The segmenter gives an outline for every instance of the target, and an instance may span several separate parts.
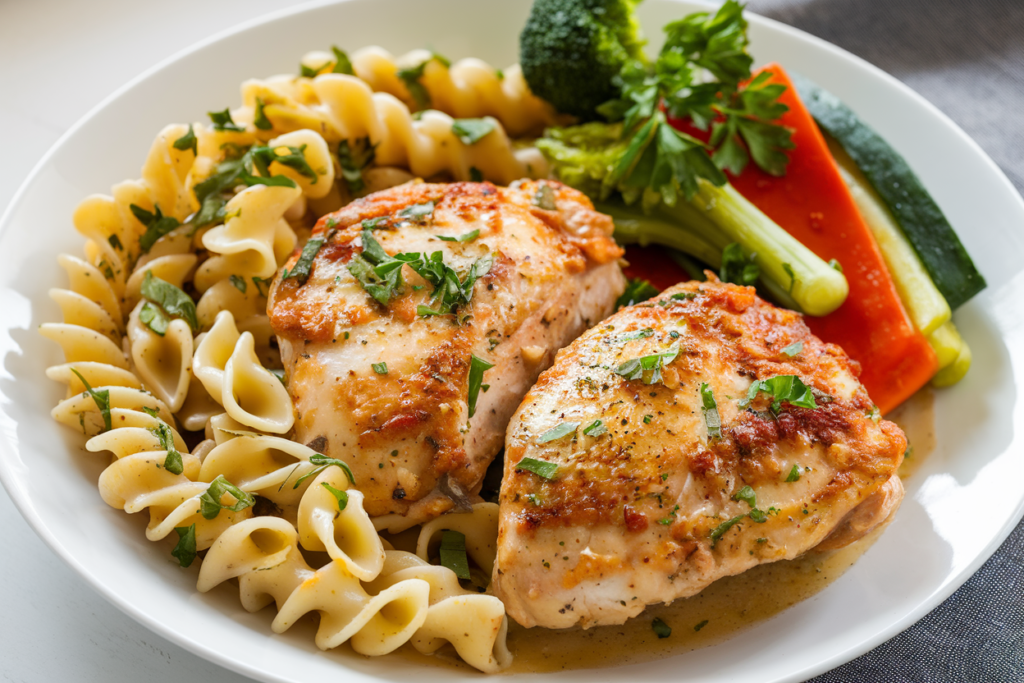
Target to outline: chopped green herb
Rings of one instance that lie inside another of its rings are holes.
[[[516,466],[516,469],[528,471],[547,480],[553,480],[556,478],[559,468],[558,464],[528,457],[523,457]]]
[[[791,470],[785,480],[785,482],[790,483],[795,482],[799,480],[801,476],[800,468],[799,465],[794,464]]]
[[[621,343],[629,341],[652,337],[654,334],[653,328],[643,328],[643,329],[627,333],[616,337],[613,341],[616,343]]]
[[[148,430],[158,439],[161,448],[167,452],[164,464],[164,468],[173,474],[179,475],[183,473],[183,460],[181,454],[176,450],[173,435],[173,431],[170,426],[155,414],[150,415],[157,420],[157,426]]]
[[[735,494],[732,496],[732,500],[745,502],[752,508],[756,508],[756,494],[752,487],[746,485]]]
[[[254,116],[254,125],[257,129],[264,130],[271,130],[274,126],[266,116],[264,111],[265,103],[262,98],[257,97]]]
[[[220,112],[208,112],[208,115],[212,122],[214,129],[220,131],[233,131],[240,132],[245,130],[244,127],[240,126],[233,121],[230,111],[228,108]]]
[[[700,392],[702,400],[702,410],[709,438],[721,439],[721,418],[717,407],[717,403],[712,390],[709,384],[702,382],[700,386]]]
[[[698,632],[709,623],[709,620],[706,619],[696,624],[693,631]]]
[[[199,331],[199,326],[195,303],[186,293],[176,286],[153,275],[151,270],[146,272],[141,288],[141,292],[144,298],[160,307],[165,314],[185,320],[194,333]]]
[[[471,418],[475,413],[477,400],[482,384],[483,373],[495,365],[475,356],[471,354],[471,360],[468,381],[468,413]]]
[[[881,417],[880,411],[876,405],[872,405],[872,407],[867,416],[876,424],[880,421]]]
[[[415,223],[425,223],[432,215],[435,209],[435,202],[430,201],[420,204],[411,205],[398,212],[397,216],[402,219],[408,220]]]
[[[306,282],[311,272],[312,265],[317,254],[325,241],[324,238],[310,238],[303,247],[300,257],[293,267],[283,279],[297,279],[302,285]]]
[[[384,306],[388,305],[391,299],[396,296],[402,285],[401,267],[404,262],[388,256],[369,230],[362,230],[363,252],[354,256],[346,267],[372,297]]]
[[[140,237],[139,244],[140,250],[144,253],[148,253],[156,241],[180,226],[180,222],[172,216],[164,216],[161,211],[159,205],[155,206],[152,213],[134,204],[130,204],[129,208],[134,216],[146,227],[145,233]]]
[[[843,268],[839,261],[833,258],[829,260],[828,265],[837,271],[843,274]]]
[[[615,368],[614,372],[628,380],[642,379],[645,384],[654,384],[663,381],[661,369],[669,364],[677,358],[680,352],[679,343],[675,342],[666,351],[629,360]]]
[[[211,520],[217,517],[221,509],[226,509],[237,512],[254,505],[255,499],[253,495],[244,491],[232,484],[221,473],[209,485],[208,489],[200,497],[200,512],[205,519]],[[225,505],[220,501],[225,493],[231,494],[237,500],[233,505]]]
[[[247,284],[244,278],[238,275],[230,275],[229,280],[233,286],[237,289],[242,293],[245,294],[247,290]]]
[[[748,515],[754,522],[759,523],[765,523],[767,520],[767,514],[763,511],[757,508],[753,508]]]
[[[537,440],[538,443],[545,443],[559,439],[575,432],[581,423],[578,422],[563,422],[558,425],[548,430],[539,436]]]
[[[254,146],[249,152],[253,165],[259,172],[261,177],[254,180],[243,176],[243,180],[247,185],[258,184],[254,181],[259,181],[260,184],[284,184],[271,182],[279,179],[291,181],[283,176],[272,176],[269,169],[271,164],[277,163],[292,169],[302,176],[310,179],[312,184],[316,184],[318,180],[318,175],[308,162],[305,156],[306,144],[298,147],[283,145],[272,147],[266,146]],[[295,187],[294,182],[290,186]]]
[[[502,69],[495,69],[495,74],[499,81],[504,80],[505,76],[505,75]]]
[[[173,144],[174,148],[180,151],[191,150],[195,156],[197,153],[197,138],[194,133],[193,126],[190,124],[187,132],[183,135],[175,140]]]
[[[124,250],[123,244],[121,242],[119,238],[116,234],[111,234],[108,238],[108,242],[112,248],[122,251]]]
[[[372,368],[375,373],[382,375],[388,374],[388,370],[386,362],[380,362],[372,364]]]
[[[745,286],[753,285],[760,275],[760,269],[755,260],[756,254],[751,254],[748,258],[744,253],[742,247],[737,243],[731,243],[724,248],[722,256],[722,263],[719,275],[723,281]]]
[[[751,384],[746,397],[739,402],[740,407],[746,408],[755,397],[762,392],[769,394],[773,400],[771,408],[774,413],[778,413],[783,402],[787,402],[794,406],[814,409],[818,407],[811,389],[798,377],[794,375],[781,375],[765,380],[756,381]]]
[[[467,242],[476,239],[480,233],[480,229],[475,229],[456,237],[439,235],[434,235],[434,237],[442,241],[455,242]]]
[[[651,423],[653,419],[653,415],[648,414],[643,417],[643,423],[645,424],[649,424]]]
[[[472,165],[469,170],[469,177],[472,182],[482,182],[484,179],[484,175],[479,169]]]
[[[669,476],[669,473],[666,472],[661,474],[661,479],[662,481],[666,481]]]
[[[351,468],[344,462],[319,453],[316,453],[309,458],[310,463],[317,466],[317,468],[299,478],[293,486],[293,490],[297,488],[307,479],[317,476],[329,467],[334,466],[341,468],[352,485],[355,485],[355,480]]]
[[[426,88],[422,83],[421,80],[430,61],[436,60],[445,66],[448,61],[439,55],[434,54],[416,66],[400,69],[396,72],[396,76],[403,82],[414,102],[419,109],[425,109],[430,107],[431,101],[430,95]]]
[[[781,353],[789,357],[794,357],[798,355],[802,352],[803,348],[803,341],[799,341],[785,347],[781,351]]]
[[[321,482],[321,486],[333,495],[337,502],[339,512],[343,511],[346,509],[348,502],[348,495],[346,491],[340,490],[332,486],[326,482]]]
[[[652,620],[651,625],[652,629],[659,639],[669,638],[673,630],[660,618],[656,618]]]
[[[334,73],[350,75],[354,75],[354,70],[350,59],[347,54],[347,53],[335,46],[332,46],[332,51],[335,57],[334,65],[331,72]]]
[[[361,222],[361,228],[368,230],[373,230],[379,227],[386,227],[385,224],[387,221],[387,217],[379,217],[365,220]]]
[[[494,131],[497,126],[497,121],[490,117],[485,117],[481,118],[454,119],[452,125],[452,132],[464,145],[472,145]]]
[[[181,567],[186,568],[190,566],[195,559],[197,554],[196,541],[196,525],[194,523],[188,527],[175,527],[174,529],[178,536],[178,541],[170,554],[178,560]]]
[[[112,427],[110,408],[109,389],[95,390],[91,386],[78,370],[72,367],[71,370],[79,379],[85,387],[85,391],[93,400],[101,414],[104,425],[104,431],[110,431]]]
[[[304,64],[300,63],[300,76],[307,78],[313,78],[318,75],[319,71],[325,67],[327,63],[321,65],[317,67],[310,67]]]
[[[690,300],[694,299],[698,294],[694,292],[678,292],[673,294],[669,297],[673,300]]]
[[[540,182],[538,188],[531,202],[540,209],[553,211],[557,209],[554,192],[550,185],[546,183]]]
[[[616,310],[644,301],[658,294],[659,290],[653,286],[650,282],[640,279],[629,279],[625,290],[621,296],[616,300]]]
[[[171,321],[163,312],[159,307],[148,301],[146,301],[140,310],[139,315],[139,320],[160,337],[165,335]]]
[[[466,550],[465,535],[457,531],[444,529],[442,533],[442,538],[439,552],[441,565],[453,571],[459,579],[467,580],[471,578]]]
[[[588,425],[583,429],[583,433],[588,436],[595,437],[602,435],[608,432],[607,428],[599,418]]]
[[[712,541],[712,548],[716,546],[717,541],[730,529],[735,525],[744,519],[747,515],[739,515],[719,524],[719,525],[710,532],[709,537]]]
[[[535,506],[539,506],[541,503],[540,497],[535,494],[531,493],[525,496],[530,503]]]
[[[260,296],[267,297],[269,293],[269,289],[272,279],[270,278],[261,278],[257,276],[253,276],[251,279]]]
[[[343,178],[351,194],[358,194],[366,188],[363,171],[372,164],[375,159],[376,145],[372,144],[369,135],[352,141],[342,139],[339,143],[337,154]]]

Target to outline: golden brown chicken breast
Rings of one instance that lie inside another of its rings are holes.
[[[624,309],[596,326],[559,353],[553,367],[543,373],[514,416],[507,432],[497,560],[493,584],[511,616],[523,625],[556,628],[622,623],[649,605],[695,594],[719,577],[740,573],[759,563],[793,558],[817,546],[837,547],[858,538],[888,518],[898,506],[904,491],[896,474],[907,444],[899,427],[880,418],[857,377],[860,368],[839,349],[812,336],[797,313],[778,309],[756,297],[753,289],[715,282],[679,284],[650,301]]]
[[[455,505],[464,506],[479,489],[484,472],[502,446],[508,420],[541,370],[550,365],[555,351],[610,313],[625,284],[617,263],[622,251],[611,239],[612,220],[595,211],[584,195],[559,183],[526,181],[507,189],[486,183],[408,184],[365,197],[320,220],[309,243],[292,257],[272,289],[268,312],[280,342],[288,386],[297,410],[296,438],[350,464],[371,516],[385,516],[378,525],[396,530],[440,514]]]

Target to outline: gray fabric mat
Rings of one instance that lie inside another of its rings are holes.
[[[750,0],[748,9],[806,31],[846,49],[889,72],[935,104],[983,147],[1020,191],[1024,191],[1024,0]],[[1024,522],[989,561],[949,599],[920,622],[864,656],[816,678],[812,683],[937,683],[942,682],[1013,683],[1024,681]]]

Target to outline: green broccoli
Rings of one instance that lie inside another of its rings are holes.
[[[552,104],[558,111],[576,116],[585,121],[597,119],[597,107],[609,101],[617,99],[621,91],[616,79],[627,62],[634,60],[647,61],[642,50],[644,42],[633,9],[640,0],[535,0],[531,12],[520,36],[520,61],[523,74],[533,93]]]

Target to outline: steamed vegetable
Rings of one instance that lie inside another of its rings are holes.
[[[750,160],[771,175],[783,174],[788,160],[784,151],[792,147],[787,129],[772,122],[786,110],[778,101],[782,89],[763,78],[749,79],[751,59],[747,52],[746,24],[740,4],[729,0],[713,15],[701,11],[665,26],[666,42],[653,66],[637,61],[627,63],[618,76],[622,95],[598,107],[598,113],[621,122],[605,123],[593,122],[561,129],[549,129],[536,145],[550,159],[555,176],[590,195],[601,209],[616,218],[622,240],[670,245],[714,265],[725,247],[735,242],[757,265],[768,288],[783,302],[812,315],[825,315],[841,305],[848,291],[844,277],[789,235],[727,184],[722,168],[738,173]],[[709,144],[669,126],[666,116],[687,117],[699,128],[711,131]],[[704,71],[714,78],[697,78]]]
[[[806,79],[797,77],[794,81],[808,109],[821,128],[837,140],[863,173],[892,213],[906,238],[917,254],[935,285],[953,311],[983,289],[986,283],[939,207],[901,155],[837,98]]]
[[[844,270],[851,294],[844,304],[830,315],[804,320],[814,333],[825,341],[839,344],[862,368],[861,380],[882,413],[889,411],[927,383],[938,369],[937,357],[925,336],[911,323],[871,230],[865,223],[818,128],[781,67],[773,63],[763,68],[769,82],[787,86],[781,98],[789,109],[779,120],[793,130],[794,149],[790,153],[790,164],[784,181],[779,181],[752,165],[732,178],[734,188],[825,261],[833,261]]]
[[[520,36],[520,62],[523,73],[533,93],[552,104],[557,110],[587,120],[595,118],[597,106],[617,97],[619,91],[614,81],[629,60],[645,60],[642,50],[644,42],[632,10],[639,0],[536,0]]]

